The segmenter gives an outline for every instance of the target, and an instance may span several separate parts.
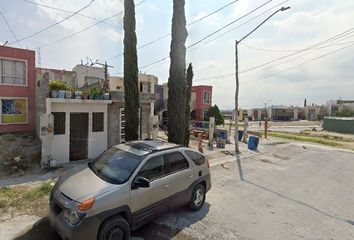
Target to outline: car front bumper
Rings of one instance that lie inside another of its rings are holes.
[[[65,207],[63,207],[56,201],[51,197],[50,202],[50,209],[49,218],[52,226],[62,238],[64,240],[79,240],[83,239],[88,240],[96,240],[97,238],[100,224],[100,220],[94,216],[88,217],[84,217],[81,222],[76,225],[72,225],[64,216]]]

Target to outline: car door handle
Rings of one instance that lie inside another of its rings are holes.
[[[193,175],[192,174],[187,177],[192,178],[193,178]]]
[[[170,184],[167,184],[163,186],[163,189],[168,189],[169,185]]]

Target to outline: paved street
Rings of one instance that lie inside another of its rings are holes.
[[[265,152],[242,159],[241,164],[244,181],[240,180],[238,168],[236,162],[230,162],[212,167],[212,190],[208,193],[206,205],[199,213],[192,213],[183,208],[159,218],[156,222],[152,223],[133,233],[134,238],[153,239],[279,239],[328,239],[349,240],[354,239],[354,179],[353,175],[354,167],[354,154],[346,152],[324,148],[304,147],[300,145],[280,144],[266,150]],[[47,230],[46,223],[42,222],[32,230],[17,239],[54,239]]]

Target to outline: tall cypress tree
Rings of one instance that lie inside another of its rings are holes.
[[[190,114],[190,105],[191,95],[193,76],[193,68],[191,63],[190,63],[187,70],[186,83],[186,89],[185,94],[186,98],[185,107],[185,127],[184,146],[188,147],[190,138],[189,126]]]
[[[170,55],[170,60],[171,58],[168,86],[168,109],[167,113],[168,123],[168,141],[183,145],[184,144],[185,126],[185,73],[186,49],[185,44],[188,33],[186,27],[185,8],[184,10],[185,0],[173,0],[172,36]]]
[[[124,80],[125,102],[125,140],[127,141],[134,140],[138,139],[139,118],[138,114],[139,104],[138,73],[137,51],[136,47],[137,43],[137,39],[135,31],[136,26],[135,15],[135,7],[134,0],[124,0],[124,20],[123,18],[124,26]]]

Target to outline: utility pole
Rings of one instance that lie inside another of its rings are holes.
[[[265,138],[267,138],[268,128],[268,119],[267,108],[267,104],[271,102],[271,100],[266,101],[268,102],[264,102],[265,110],[265,125],[264,123],[265,129]]]
[[[113,66],[108,65],[106,61],[104,62],[106,63],[101,63],[97,60],[91,65],[96,65],[96,64],[100,65],[104,67],[104,74],[105,80],[103,84],[102,88],[105,92],[109,92],[109,80],[108,67],[113,68]]]
[[[239,149],[238,132],[238,104],[239,86],[238,67],[238,46],[241,42],[255,31],[267,21],[276,14],[281,11],[285,11],[291,8],[289,7],[283,7],[276,11],[267,18],[262,22],[255,28],[250,32],[244,36],[244,37],[237,41],[236,39],[235,44],[235,74],[236,82],[235,101],[235,154],[236,154],[240,153]]]

